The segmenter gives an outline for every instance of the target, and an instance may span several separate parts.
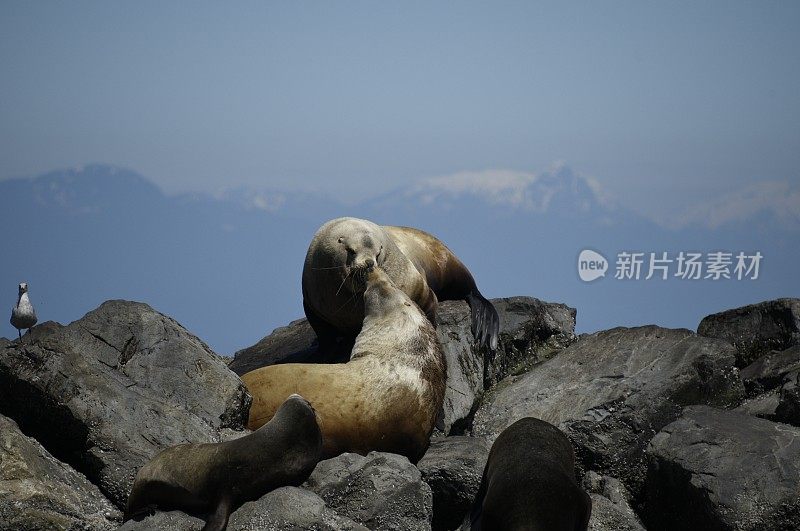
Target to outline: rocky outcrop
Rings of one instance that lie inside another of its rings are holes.
[[[501,327],[498,353],[488,361],[484,373],[485,388],[492,386],[510,374],[523,372],[538,362],[548,359],[561,349],[566,347],[576,340],[574,332],[576,319],[576,310],[564,304],[545,302],[535,298],[519,296],[492,300],[500,318]]]
[[[281,363],[320,362],[319,355],[317,351],[317,342],[315,333],[306,319],[300,319],[292,322],[286,326],[277,328],[271,333],[253,345],[236,352],[233,359],[229,364],[229,368],[241,376],[246,373],[261,367]]]
[[[590,496],[592,501],[591,516],[588,529],[592,531],[644,531],[642,524],[630,504],[630,495],[622,483],[615,478],[600,475],[592,470],[585,475],[583,484]]]
[[[59,530],[80,530],[84,529],[105,530],[115,528],[121,519],[121,513],[86,478],[55,458],[36,441],[24,435],[13,420],[0,415],[0,529],[15,529],[32,531]]]
[[[723,341],[699,336],[687,330],[646,326],[635,328],[617,328],[584,337],[551,359],[537,365],[524,375],[508,377],[488,395],[476,414],[473,429],[475,435],[493,439],[515,421],[528,416],[539,418],[562,428],[574,443],[579,465],[621,479],[636,495],[644,479],[646,467],[643,451],[654,434],[678,416],[683,406],[693,404],[710,404],[725,407],[737,405],[745,393],[735,367],[735,348]]]
[[[800,371],[791,374],[788,380],[782,387],[780,391],[778,404],[775,410],[775,420],[796,426],[800,426]]]
[[[755,396],[772,390],[784,384],[791,373],[800,372],[800,346],[795,346],[783,351],[771,351],[741,370],[741,377],[749,396]]]
[[[321,497],[330,509],[372,530],[431,530],[432,496],[430,487],[423,481],[419,470],[404,457],[390,453],[372,452],[365,456],[349,453],[320,462],[304,486]]]
[[[737,350],[737,367],[744,367],[756,360],[761,356],[773,350],[784,350],[792,346],[800,344],[800,299],[792,298],[785,298],[763,302],[725,311],[707,316],[700,322],[697,331],[700,335],[724,339],[733,344]]]
[[[242,383],[204,343],[173,320],[140,303],[121,301],[110,301],[66,327],[50,321],[36,327],[21,340],[6,344],[0,355],[0,412],[14,418],[25,432],[35,437],[54,456],[74,467],[99,487],[104,494],[120,508],[124,507],[135,473],[159,450],[179,443],[213,441],[224,428],[242,429],[251,400]]]
[[[294,487],[283,487],[267,494],[256,501],[246,503],[231,516],[228,529],[240,531],[260,531],[264,530],[281,531],[309,530],[322,531],[368,531],[368,528],[336,513],[325,505],[324,499],[307,490]]]
[[[761,357],[751,364],[741,370],[741,376],[748,394],[751,398],[741,405],[738,409],[759,417],[800,426],[800,406],[797,388],[800,375],[800,345],[782,351],[773,351]]]
[[[733,530],[800,529],[800,498],[797,493],[800,482],[800,429],[756,418],[741,412],[724,411],[704,406],[693,406],[686,409],[678,420],[666,426],[652,441],[648,449],[649,465],[646,489],[647,495],[647,529],[720,529]]]
[[[201,530],[205,524],[204,520],[191,516],[179,511],[171,511],[169,512],[158,512],[139,521],[130,520],[124,523],[119,529],[119,531],[196,531]]]
[[[432,529],[437,530],[448,530],[455,529],[462,522],[464,515],[468,513],[480,485],[490,446],[485,439],[465,436],[454,436],[433,439],[427,452],[417,464],[423,479],[431,487],[433,498],[433,508]]]

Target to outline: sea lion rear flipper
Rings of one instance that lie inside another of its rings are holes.
[[[490,301],[483,297],[481,293],[476,288],[467,295],[466,299],[471,309],[471,329],[474,337],[481,347],[488,346],[491,352],[496,351],[498,345],[499,327],[499,317],[496,310]]]
[[[226,497],[222,497],[214,510],[214,512],[209,515],[205,525],[201,531],[225,531],[227,528],[229,518],[231,511],[231,501]]]

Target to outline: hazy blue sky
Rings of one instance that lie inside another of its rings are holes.
[[[800,180],[800,2],[609,2],[565,3],[291,2],[2,2],[0,6],[0,178],[17,177],[90,162],[109,162],[139,171],[169,191],[210,190],[243,184],[285,187],[315,187],[361,197],[420,178],[466,170],[501,168],[539,171],[558,159],[598,179],[626,202],[652,210],[681,202],[685,195],[707,196],[760,179]]]

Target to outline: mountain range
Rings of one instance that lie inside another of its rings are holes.
[[[0,262],[0,295],[13,305],[17,283],[27,281],[41,321],[73,322],[108,298],[144,301],[195,331],[222,355],[250,345],[275,328],[303,315],[299,280],[306,248],[317,227],[330,218],[347,215],[367,218],[381,224],[416,226],[437,235],[469,266],[486,297],[528,295],[577,307],[577,331],[586,332],[617,326],[655,323],[663,326],[695,328],[702,316],[722,309],[773,298],[800,295],[798,237],[800,233],[800,192],[787,183],[765,182],[741,189],[725,190],[708,203],[688,201],[671,220],[655,220],[624,207],[605,192],[601,184],[561,164],[539,173],[499,170],[460,173],[426,180],[352,204],[344,204],[322,193],[242,188],[211,194],[166,195],[153,183],[135,172],[103,164],[55,171],[37,177],[0,181],[0,220],[6,231],[5,251]],[[649,252],[675,259],[680,251],[702,253],[725,252],[763,255],[757,279],[688,280],[677,277],[645,279]],[[578,255],[584,248],[598,252],[608,260],[606,276],[587,283],[578,277]],[[616,262],[620,252],[644,252],[642,279],[632,281],[614,278]],[[13,338],[17,332],[4,320],[0,334]]]

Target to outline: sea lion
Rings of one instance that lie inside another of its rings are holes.
[[[410,227],[380,226],[367,220],[352,218],[339,218],[327,222],[315,233],[307,252],[302,277],[302,287],[304,311],[319,340],[321,351],[336,351],[336,342],[339,337],[352,338],[357,334],[362,324],[364,312],[360,291],[363,287],[362,275],[375,264],[381,267],[398,287],[406,293],[422,310],[434,326],[437,301],[464,299],[471,307],[472,333],[481,346],[487,345],[492,352],[498,347],[499,319],[494,306],[479,292],[471,272],[440,240],[425,232]]]
[[[323,440],[323,453],[326,458],[345,452],[367,453],[374,450],[401,454],[416,462],[424,453],[443,400],[446,376],[445,359],[433,326],[419,308],[391,279],[381,268],[374,266],[365,271],[366,288],[362,289],[365,314],[363,324],[354,344],[350,361],[343,364],[292,363],[268,366],[243,374],[242,379],[253,398],[248,425],[253,430],[270,419],[279,405],[289,393],[297,392],[305,396],[320,414]]]
[[[273,418],[256,431],[241,438],[221,443],[183,444],[163,450],[139,470],[134,482],[125,513],[124,521],[134,518],[140,519],[156,509],[163,511],[179,510],[208,520],[202,531],[220,531],[226,529],[229,515],[245,502],[257,499],[273,489],[284,486],[298,486],[309,477],[321,457],[322,438],[314,409],[302,396],[295,394],[290,396],[281,404]]]
[[[575,474],[575,460],[573,448],[567,437],[556,427],[541,420],[528,417],[515,422],[500,434],[491,448],[480,486],[470,513],[461,529],[465,531],[505,530],[524,531],[586,531],[591,513],[591,497],[577,485]]]
[[[22,336],[21,329],[28,329],[28,334],[37,321],[37,317],[33,306],[29,299],[27,282],[19,283],[18,290],[18,297],[17,304],[13,307],[10,322],[14,327],[18,329],[18,333],[20,340]]]

